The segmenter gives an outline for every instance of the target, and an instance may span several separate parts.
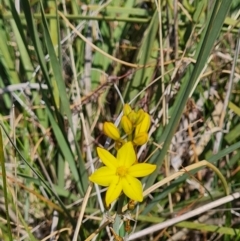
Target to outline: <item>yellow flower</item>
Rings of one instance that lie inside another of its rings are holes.
[[[137,121],[138,117],[137,113],[135,111],[131,111],[128,115],[129,116],[127,116],[133,125],[135,125]]]
[[[138,146],[145,144],[148,140],[148,133],[146,132],[142,132],[140,133],[136,136],[134,138],[133,143]]]
[[[138,110],[137,112],[133,110],[132,109],[129,104],[125,104],[123,108],[123,116],[129,117],[127,118],[131,121],[132,125],[136,126],[137,125],[143,120],[145,112],[144,113],[143,109]]]
[[[137,160],[136,154],[134,150],[132,142],[127,142],[119,149],[117,153],[117,157],[115,157],[110,153],[106,150],[102,148],[97,148],[97,152],[99,157],[105,165],[93,173],[89,178],[89,180],[102,186],[108,186],[108,189],[106,193],[106,205],[108,206],[121,195],[122,192],[128,197],[133,200],[140,202],[143,200],[143,195],[142,186],[141,182],[136,177],[143,177],[148,175],[152,173],[156,169],[156,165],[145,163],[139,163],[135,164]]]
[[[136,123],[135,121],[135,125],[136,125],[140,124],[143,120],[145,116],[146,113],[147,115],[146,111],[145,113],[143,109],[141,109],[136,112],[137,118]]]
[[[150,115],[145,112],[144,111],[144,115],[142,120],[141,123],[136,126],[134,136],[133,143],[138,146],[145,144],[148,140],[148,132],[150,125],[151,122]]]
[[[123,115],[121,119],[121,125],[124,131],[127,135],[131,134],[133,130],[133,126],[131,121],[129,120],[127,116]]]
[[[103,125],[103,130],[104,134],[112,139],[117,141],[118,140],[120,139],[120,133],[116,126],[113,123],[109,122],[105,122]]]
[[[151,122],[150,115],[145,112],[144,111],[144,116],[142,120],[136,127],[135,132],[135,136],[136,136],[140,133],[144,132],[148,132]]]
[[[103,125],[103,131],[105,135],[109,137],[115,141],[115,149],[117,150],[122,146],[125,141],[122,139],[121,139],[119,130],[118,129],[113,123],[109,122],[105,122]]]
[[[132,109],[129,104],[125,104],[123,108],[123,115],[127,115],[126,116],[132,111]]]

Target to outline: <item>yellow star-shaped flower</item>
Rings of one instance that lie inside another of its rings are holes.
[[[117,157],[115,157],[110,153],[106,150],[102,148],[97,148],[98,155],[101,160],[105,165],[93,173],[89,178],[89,180],[102,186],[108,186],[108,189],[106,193],[106,205],[108,206],[121,195],[122,192],[128,197],[133,200],[140,202],[143,200],[143,195],[142,186],[141,182],[136,177],[143,177],[148,175],[152,173],[156,169],[156,165],[145,163],[137,163],[137,159],[136,154],[134,150],[132,142],[127,142],[119,149],[117,153]]]

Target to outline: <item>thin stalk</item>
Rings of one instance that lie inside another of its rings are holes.
[[[5,163],[4,159],[3,144],[1,128],[0,129],[0,159],[2,172],[3,186],[4,200],[5,208],[7,223],[7,227],[9,238],[10,241],[13,241],[12,232],[11,230],[10,219],[8,208],[8,198],[7,189],[6,174]]]
[[[64,14],[65,17],[70,20],[86,20],[113,21],[125,22],[132,23],[147,23],[149,22],[151,18],[147,17],[143,18],[132,18],[124,17],[106,16],[90,16],[78,15],[68,14]],[[55,19],[57,18],[56,14],[46,14],[44,15],[46,19]],[[12,17],[12,15],[10,13],[6,13],[2,15],[4,19],[11,19]],[[33,13],[33,18],[38,19],[42,18],[40,13],[35,13],[34,15]],[[21,19],[24,19],[24,14],[19,14],[19,18]]]

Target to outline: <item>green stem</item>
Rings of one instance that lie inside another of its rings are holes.
[[[131,133],[127,136],[127,140],[129,141],[133,141],[133,132]]]
[[[122,217],[122,210],[124,203],[125,195],[123,194],[119,197],[118,201],[117,212],[113,225],[114,232],[118,235],[119,235],[120,223],[121,225]]]
[[[3,185],[3,189],[5,204],[5,209],[7,222],[7,226],[9,238],[10,241],[13,241],[12,233],[11,229],[9,213],[8,208],[8,199],[7,190],[6,173],[4,158],[3,145],[3,144],[1,128],[0,129],[0,159],[2,171]]]
[[[65,17],[70,20],[97,20],[112,21],[127,22],[132,23],[130,22],[137,23],[148,23],[150,20],[151,19],[147,17],[145,18],[130,18],[126,17],[102,16],[87,16],[81,15],[65,14]],[[48,19],[52,19],[57,18],[56,14],[45,14],[45,18]],[[4,19],[11,19],[12,17],[13,16],[9,13],[4,13],[3,16]],[[37,14],[33,14],[33,17],[37,19],[39,19],[41,18],[41,14],[35,13]],[[24,17],[24,15],[23,14],[19,14],[19,16],[22,20]]]

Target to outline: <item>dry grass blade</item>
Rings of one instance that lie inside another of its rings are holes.
[[[201,207],[193,210],[182,215],[178,217],[173,218],[161,223],[145,229],[141,231],[135,233],[131,235],[130,234],[129,240],[133,240],[148,234],[152,234],[152,233],[160,230],[173,225],[179,222],[186,220],[203,213],[207,211],[209,211],[215,208],[227,203],[240,198],[240,193],[234,193],[232,194],[212,202]]]

